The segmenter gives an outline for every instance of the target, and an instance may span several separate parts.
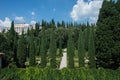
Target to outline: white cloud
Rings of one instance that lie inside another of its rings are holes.
[[[17,21],[22,22],[26,21],[24,19],[24,17],[20,16],[16,16],[15,19]]]
[[[11,25],[11,20],[7,17],[6,16],[4,21],[0,20],[0,27],[10,27]]]
[[[77,0],[77,3],[74,5],[72,10],[70,14],[71,18],[75,21],[82,21],[88,19],[89,19],[89,22],[92,23],[96,23],[98,18],[99,12],[99,10],[101,7],[103,0],[98,0],[100,1],[96,0],[97,1],[93,0],[89,0],[89,2],[84,2],[84,0]]]
[[[31,15],[34,16],[35,16],[35,12],[31,12]]]
[[[34,20],[29,23],[31,24],[36,24],[36,20],[35,22]]]

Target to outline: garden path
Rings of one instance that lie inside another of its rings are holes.
[[[67,67],[67,53],[65,52],[63,52],[63,56],[60,64],[60,69]]]

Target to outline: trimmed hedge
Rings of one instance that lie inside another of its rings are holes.
[[[30,67],[30,68],[10,69],[2,69],[1,72],[0,76],[0,80],[120,80],[120,70],[114,70],[98,69],[83,69],[85,68],[77,69],[65,69],[67,68],[60,70],[56,69],[52,69],[46,68],[42,69],[37,67]]]

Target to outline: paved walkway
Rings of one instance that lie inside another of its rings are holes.
[[[63,55],[60,65],[60,69],[67,67],[67,53],[65,52],[64,51]]]

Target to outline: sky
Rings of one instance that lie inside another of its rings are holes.
[[[15,23],[26,23],[33,24],[37,22],[41,22],[42,18],[43,19],[49,22],[52,19],[54,19],[56,23],[57,21],[61,22],[63,19],[66,22],[71,22],[86,23],[84,22],[96,23],[96,22],[98,18],[99,10],[101,7],[103,0],[0,0],[0,27],[10,27],[10,24],[13,19]]]

